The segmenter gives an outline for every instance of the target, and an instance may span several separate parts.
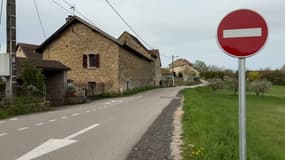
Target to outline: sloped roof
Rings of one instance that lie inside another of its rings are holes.
[[[87,22],[79,17],[75,16],[69,16],[67,22],[61,27],[53,34],[39,46],[36,50],[36,51],[41,53],[45,48],[47,46],[56,38],[70,26],[75,23],[78,22],[79,22],[85,25],[90,28],[94,31],[99,33],[108,39],[112,41],[118,45],[126,49],[130,50],[136,55],[145,59],[150,60],[152,60],[151,59],[138,51],[126,42],[123,42],[117,39],[100,29],[94,25]]]
[[[100,29],[94,25],[87,22],[79,17],[75,16],[69,16],[69,20],[53,34],[46,40],[41,44],[37,50],[37,51],[42,52],[42,50],[56,38],[57,38],[57,36],[63,32],[71,25],[77,22],[79,22],[87,26],[92,29],[92,30],[97,32],[101,34],[108,39],[109,39],[117,44],[121,46],[124,44],[112,36]]]
[[[21,48],[22,49],[24,54],[25,54],[27,58],[32,59],[42,59],[42,55],[35,52],[35,51],[39,46],[39,45],[24,43],[18,43],[17,46],[17,50],[20,46]]]
[[[20,77],[22,72],[23,67],[25,63],[31,63],[35,65],[36,67],[46,71],[63,71],[70,70],[70,68],[61,63],[57,61],[52,60],[30,59],[19,57],[17,57],[16,60],[16,67],[17,69],[16,73],[17,77]]]
[[[168,66],[175,67],[177,67],[185,65],[188,65],[193,66],[192,63],[191,64],[188,60],[184,59],[179,59],[175,61]]]
[[[122,37],[127,34],[128,35],[134,39],[139,45],[147,51],[149,50],[139,41],[137,37],[136,37],[130,33],[126,31],[125,31],[119,36],[118,40],[122,42],[123,43],[124,43],[124,39],[123,41]]]
[[[172,75],[172,74],[168,68],[161,68],[160,73],[161,71],[161,75]]]

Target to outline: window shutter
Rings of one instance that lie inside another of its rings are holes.
[[[95,60],[96,68],[99,68],[100,67],[100,63],[99,54],[96,54],[95,56]]]
[[[83,68],[87,68],[87,55],[83,55]]]

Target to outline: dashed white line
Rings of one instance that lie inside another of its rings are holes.
[[[17,118],[12,118],[8,120],[15,121],[20,120]]]
[[[112,103],[108,102],[106,103],[104,104],[106,105],[110,105]]]
[[[69,117],[65,116],[62,116],[61,119],[67,119]]]
[[[74,117],[75,116],[79,116],[81,114],[79,113],[75,113],[70,115]]]
[[[41,122],[39,123],[34,124],[37,126],[41,126],[45,124]]]
[[[2,133],[1,132],[0,137],[8,135],[8,133]]]
[[[57,119],[53,119],[49,120],[49,122],[55,122],[56,120]]]
[[[87,113],[88,113],[91,111],[89,110],[84,111]]]
[[[29,127],[22,127],[24,128],[19,128],[18,131],[23,131],[29,129]]]

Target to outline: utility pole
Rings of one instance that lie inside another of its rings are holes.
[[[171,64],[172,72],[172,76],[173,86],[175,86],[175,81],[174,72],[175,74],[174,69],[174,59],[179,57],[177,56],[172,55],[172,66]]]
[[[6,12],[7,20],[6,27],[7,25],[7,52],[10,56],[9,60],[10,70],[10,75],[7,79],[6,84],[6,97],[11,98],[15,95],[16,87],[16,0],[7,0]]]

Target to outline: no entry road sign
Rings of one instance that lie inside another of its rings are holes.
[[[225,16],[219,25],[217,32],[218,41],[221,47],[225,52],[231,56],[239,58],[245,58],[253,55],[261,49],[265,43],[267,39],[268,35],[268,28],[266,23],[262,16],[255,12],[250,10],[245,9],[241,9],[232,12]]]

